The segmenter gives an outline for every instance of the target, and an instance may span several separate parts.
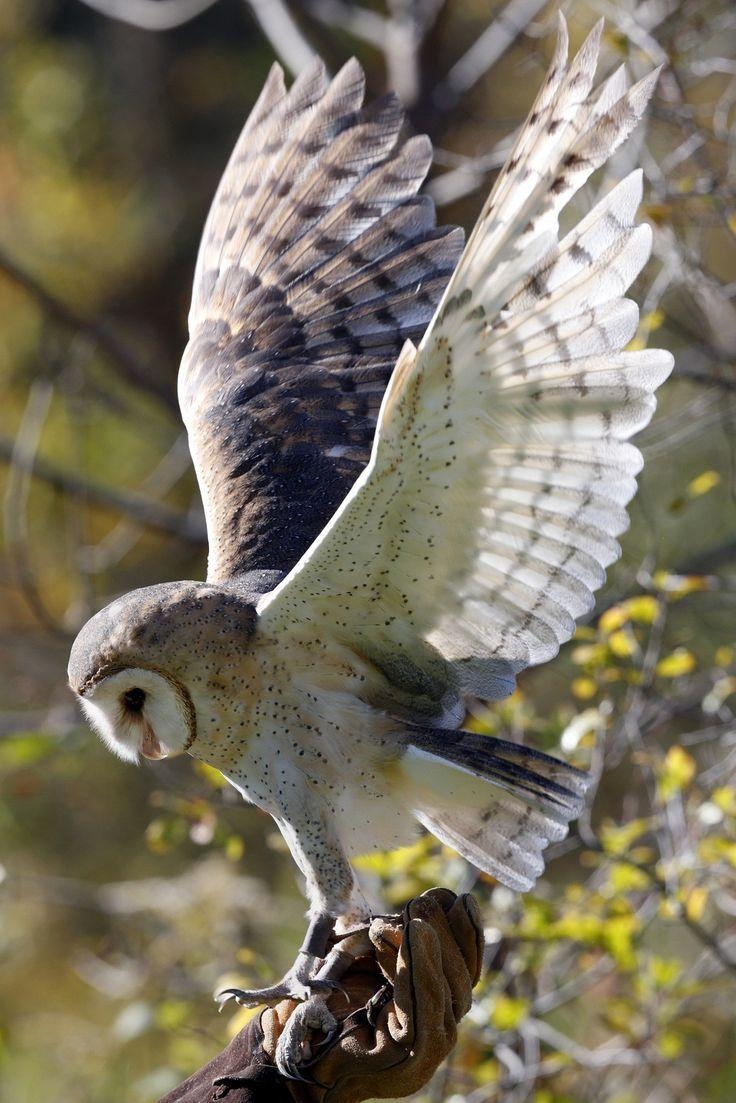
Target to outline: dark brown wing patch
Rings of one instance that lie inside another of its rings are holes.
[[[364,78],[359,65],[351,60],[329,85],[320,64],[310,67],[286,93],[280,69],[275,66],[237,144],[213,202],[198,259],[190,321],[191,338],[180,371],[180,399],[205,504],[210,542],[209,579],[222,579],[259,569],[288,571],[322,530],[368,460],[380,403],[392,369],[405,339],[420,340],[462,251],[462,232],[436,228],[433,203],[416,195],[431,162],[431,145],[426,137],[398,140],[404,116],[392,95],[363,109]]]

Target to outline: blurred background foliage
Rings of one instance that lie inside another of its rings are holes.
[[[333,71],[354,52],[365,65],[372,95],[395,86],[408,105],[410,129],[429,131],[438,149],[430,189],[445,220],[471,226],[549,59],[557,4],[530,0],[362,0],[93,0],[1,0],[0,7],[0,352],[3,521],[0,711],[0,1077],[6,1099],[58,1099],[70,1103],[149,1103],[210,1057],[244,1021],[244,1012],[216,1017],[210,995],[223,982],[281,975],[302,932],[303,908],[289,857],[269,818],[241,804],[216,773],[186,759],[133,769],[112,759],[82,725],[65,686],[66,651],[78,626],[109,597],[138,585],[205,574],[204,524],[174,395],[198,237],[219,173],[275,56],[292,72],[317,50]],[[470,717],[471,726],[565,754],[601,779],[577,833],[558,847],[536,892],[519,899],[427,838],[398,853],[366,857],[361,875],[394,906],[433,883],[475,889],[486,915],[490,966],[455,1053],[421,1098],[488,1103],[731,1103],[736,1093],[736,917],[735,406],[734,13],[727,0],[565,3],[575,45],[599,14],[607,17],[603,64],[626,62],[634,76],[667,61],[648,121],[589,190],[585,200],[637,163],[647,178],[644,214],[655,228],[654,258],[636,290],[644,309],[636,343],[671,346],[678,364],[642,445],[647,459],[631,531],[594,616],[550,667],[528,672],[512,699]]]

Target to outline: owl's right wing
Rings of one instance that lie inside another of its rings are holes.
[[[660,350],[624,351],[636,329],[639,310],[623,295],[650,255],[651,229],[635,222],[642,188],[640,171],[631,174],[605,196],[583,220],[558,241],[559,215],[571,197],[634,128],[649,99],[657,73],[629,88],[621,70],[593,92],[600,25],[568,66],[566,29],[563,20],[554,61],[516,145],[489,198],[439,310],[419,347],[404,347],[382,405],[371,462],[328,527],[288,577],[258,605],[265,629],[275,632],[306,625],[321,638],[331,634],[368,659],[383,678],[363,690],[370,699],[411,719],[450,726],[462,722],[464,695],[495,699],[511,692],[518,671],[549,659],[571,635],[620,550],[616,538],[627,527],[626,505],[634,493],[642,456],[627,440],[650,420],[655,405],[653,392],[672,370],[672,355]]]
[[[462,252],[463,231],[436,227],[433,201],[416,195],[432,160],[431,142],[424,136],[401,140],[403,113],[394,95],[363,107],[365,77],[354,59],[328,84],[322,62],[315,62],[286,90],[281,68],[275,65],[237,143],[216,194],[205,227],[195,274],[189,340],[179,375],[179,398],[204,503],[210,546],[208,579],[227,579],[255,570],[288,571],[322,530],[369,459],[380,403],[394,364],[406,338],[420,340]]]

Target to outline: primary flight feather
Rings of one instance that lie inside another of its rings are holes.
[[[642,456],[628,441],[653,415],[653,392],[671,371],[672,357],[662,350],[626,351],[639,314],[624,292],[649,258],[651,231],[635,221],[642,185],[639,171],[627,176],[560,240],[559,215],[572,196],[627,136],[645,109],[657,74],[629,87],[622,69],[594,90],[600,24],[569,65],[563,20],[551,69],[463,252],[461,231],[436,228],[432,202],[416,195],[432,158],[427,138],[401,138],[402,112],[391,95],[365,108],[363,71],[351,60],[329,84],[321,64],[312,65],[288,89],[275,65],[231,157],[208,218],[196,267],[188,344],[179,376],[180,403],[202,492],[210,542],[208,581],[161,584],[123,596],[90,620],[74,643],[68,676],[90,719],[114,751],[131,760],[185,750],[220,769],[242,794],[274,816],[305,878],[312,922],[298,961],[279,986],[237,996],[252,1001],[315,991],[314,970],[336,916],[367,914],[349,863],[355,853],[407,842],[417,822],[515,890],[529,889],[543,868],[542,853],[549,841],[562,838],[580,809],[587,777],[562,762],[520,746],[462,731],[467,701],[508,695],[520,670],[549,659],[571,635],[617,554]]]

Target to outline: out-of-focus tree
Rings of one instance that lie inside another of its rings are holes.
[[[67,641],[90,612],[116,593],[163,579],[204,575],[204,525],[175,403],[175,377],[199,232],[219,174],[274,56],[294,73],[316,52],[334,69],[355,52],[366,68],[372,95],[395,87],[408,107],[409,126],[429,132],[437,148],[430,191],[444,220],[471,226],[545,69],[557,5],[536,0],[365,0],[5,0],[0,15],[0,305],[4,521],[0,770],[1,878],[0,1070],[9,1098],[146,1103],[204,1061],[245,1018],[215,1019],[209,995],[234,976],[247,983],[287,963],[303,921],[289,860],[265,816],[235,804],[216,772],[181,761],[138,772],[111,760],[84,729],[63,686]],[[678,364],[642,445],[647,460],[631,533],[594,616],[552,666],[527,674],[512,699],[470,718],[475,727],[565,754],[600,779],[578,833],[559,847],[537,891],[521,899],[500,888],[426,838],[407,850],[364,859],[363,876],[397,905],[432,883],[472,886],[485,908],[491,950],[487,978],[452,1059],[422,1098],[480,1103],[726,1103],[736,1093],[736,872],[735,472],[736,218],[734,213],[735,13],[725,0],[663,0],[618,4],[598,1],[565,6],[576,42],[604,14],[606,65],[625,61],[635,76],[666,62],[649,119],[590,188],[588,197],[639,163],[647,180],[644,214],[655,227],[653,260],[636,290],[643,307],[637,343],[671,346]]]

